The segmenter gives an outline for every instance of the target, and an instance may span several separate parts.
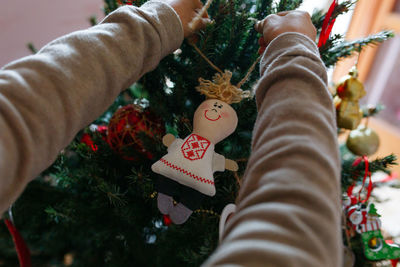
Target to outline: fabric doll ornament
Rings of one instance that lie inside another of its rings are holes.
[[[153,172],[163,175],[156,178],[156,187],[158,191],[157,204],[161,213],[170,217],[174,224],[183,224],[200,205],[203,198],[214,196],[216,192],[213,173],[217,171],[221,172],[225,170],[238,171],[238,166],[235,161],[227,159],[214,151],[215,145],[233,133],[237,127],[238,119],[236,112],[230,105],[250,96],[250,92],[242,90],[230,83],[232,72],[226,71],[222,73],[217,73],[211,81],[200,78],[200,84],[196,89],[208,98],[201,103],[194,113],[193,124],[193,132],[183,139],[175,138],[172,134],[168,134],[163,137],[163,144],[168,147],[168,153],[151,166]]]

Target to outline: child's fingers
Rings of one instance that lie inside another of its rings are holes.
[[[203,5],[201,1],[199,0],[194,0],[192,1],[193,7],[196,11],[197,8],[198,10],[202,9]]]
[[[296,11],[287,11],[281,12],[274,14],[269,15],[261,21],[256,23],[255,26],[256,31],[262,34],[266,45],[270,43],[273,39],[280,35],[284,33],[291,32],[296,32],[301,33],[305,35],[314,40],[316,35],[316,31],[314,26],[311,20],[310,14],[304,11]]]
[[[192,34],[204,28],[209,24],[212,23],[212,20],[208,18],[197,18],[196,20],[192,21],[189,25],[189,26],[191,33]]]
[[[263,34],[263,33],[265,26],[269,26],[268,25],[271,21],[275,21],[275,20],[279,19],[279,16],[275,14],[270,14],[262,20],[257,22],[255,25],[255,30],[260,33]]]
[[[284,16],[288,14],[288,13],[292,11],[282,11],[277,13],[276,14],[280,16]]]
[[[262,33],[263,33],[263,25],[265,21],[265,19],[264,19],[260,21],[257,21],[254,27],[257,32]]]
[[[194,5],[193,7],[196,13],[201,15],[201,17],[205,18],[209,18],[207,11],[208,10],[203,10],[203,3],[199,0],[194,0],[195,2],[194,1]],[[202,14],[199,13],[203,12],[202,13]]]
[[[212,23],[212,20],[207,17],[208,18],[201,17],[203,18],[200,18],[197,24],[195,29],[193,30],[197,31],[200,30],[204,28],[209,24]]]

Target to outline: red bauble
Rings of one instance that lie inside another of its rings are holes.
[[[162,137],[165,133],[165,129],[164,124],[161,119],[148,110],[144,110],[139,106],[131,104],[121,108],[116,111],[110,120],[108,127],[107,141],[113,150],[119,154],[123,158],[127,160],[135,160],[137,155],[139,154],[149,159],[153,159],[153,154],[146,150],[140,137],[143,134],[149,139],[155,142],[161,142]]]

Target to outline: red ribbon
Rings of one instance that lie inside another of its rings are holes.
[[[398,179],[398,177],[397,173],[390,173],[392,174],[388,175],[383,179],[379,181],[380,183],[384,183],[392,181]]]
[[[352,165],[352,166],[356,166],[361,163],[362,159],[364,162],[365,166],[364,175],[362,183],[362,186],[358,194],[358,202],[364,203],[367,202],[370,197],[373,187],[371,176],[371,174],[369,171],[369,164],[368,157],[366,156],[362,156],[361,158],[357,158]],[[361,200],[361,193],[365,185],[367,177],[369,178],[369,180],[367,190],[367,194],[365,199],[363,200]],[[354,184],[350,186],[349,187],[347,191],[348,196],[351,197],[354,186]]]
[[[328,11],[325,16],[321,30],[320,36],[319,38],[318,47],[320,47],[326,43],[329,38],[331,32],[334,25],[336,19],[331,19],[333,14],[333,12],[337,4],[337,0],[333,0],[333,1]]]
[[[391,259],[390,262],[391,260],[392,267],[396,267],[398,262],[399,262],[399,259]]]
[[[17,253],[20,265],[20,267],[31,267],[31,258],[29,249],[26,244],[24,240],[16,228],[10,220],[6,219],[5,218],[5,223],[12,237]]]

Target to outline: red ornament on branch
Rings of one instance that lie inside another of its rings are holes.
[[[123,158],[127,160],[136,160],[135,155],[140,154],[149,159],[153,159],[153,154],[145,149],[143,142],[139,136],[143,133],[148,140],[157,141],[161,142],[162,137],[165,133],[165,128],[161,118],[157,117],[155,114],[148,110],[144,110],[139,106],[131,104],[121,108],[116,111],[110,120],[108,127],[107,141],[113,150],[119,154]]]
[[[94,144],[94,143],[91,137],[88,133],[84,133],[82,136],[81,141],[81,143],[83,143],[90,147],[93,151],[97,151],[98,150],[98,146]]]
[[[92,138],[92,135],[88,133],[84,133],[82,136],[80,141],[88,146],[95,152],[98,150],[98,147],[94,142]],[[91,131],[100,133],[103,140],[107,142],[106,133],[107,135],[107,126],[101,125],[94,125],[94,124],[90,126]]]

